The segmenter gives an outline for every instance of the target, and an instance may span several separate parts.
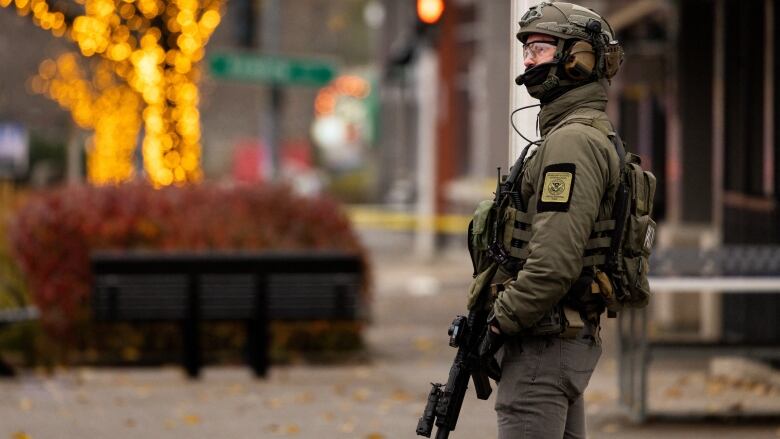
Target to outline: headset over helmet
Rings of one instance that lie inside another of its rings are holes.
[[[544,75],[529,71],[517,78],[516,83],[528,85],[530,94],[542,97],[546,93],[561,86],[571,86],[600,79],[610,80],[618,71],[623,59],[623,50],[614,37],[614,31],[604,18],[591,10],[575,4],[562,2],[543,2],[532,7],[524,14],[519,23],[520,27],[517,37],[523,44],[530,34],[545,34],[559,39],[552,66],[536,66],[548,69],[549,73]],[[533,81],[534,77],[540,80]]]

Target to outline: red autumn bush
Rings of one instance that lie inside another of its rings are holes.
[[[273,185],[226,187],[205,184],[178,188],[154,189],[144,184],[134,183],[115,187],[70,186],[33,195],[12,218],[9,227],[9,236],[12,249],[26,275],[34,303],[39,307],[44,325],[50,334],[66,341],[77,326],[88,320],[88,302],[92,281],[89,263],[90,251],[113,249],[210,250],[333,249],[365,254],[346,217],[336,202],[326,197],[305,198],[295,194],[287,187]]]

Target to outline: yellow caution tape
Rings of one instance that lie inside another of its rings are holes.
[[[353,223],[357,228],[368,229],[375,229],[396,231],[423,230],[433,230],[440,233],[455,234],[465,234],[472,216],[451,214],[422,217],[413,213],[389,211],[377,208],[351,206],[347,208],[347,213]]]

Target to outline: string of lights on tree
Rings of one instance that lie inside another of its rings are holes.
[[[30,16],[36,25],[58,37],[65,37],[76,43],[80,53],[65,53],[41,63],[37,74],[29,82],[33,92],[48,96],[69,111],[78,126],[94,132],[87,141],[87,172],[89,180],[96,184],[120,183],[136,177],[133,158],[139,133],[143,132],[142,148],[144,171],[155,187],[192,182],[202,179],[198,81],[200,77],[199,62],[204,58],[204,46],[220,22],[224,0],[77,0],[73,2],[38,0],[0,0],[0,7],[14,7],[19,15]]]

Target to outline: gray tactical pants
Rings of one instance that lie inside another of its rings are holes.
[[[577,439],[586,437],[583,394],[601,354],[601,347],[588,339],[579,336],[573,339],[566,339],[555,337],[514,337],[506,342],[500,363],[502,367],[502,378],[498,386],[496,405],[499,432],[498,439]]]

